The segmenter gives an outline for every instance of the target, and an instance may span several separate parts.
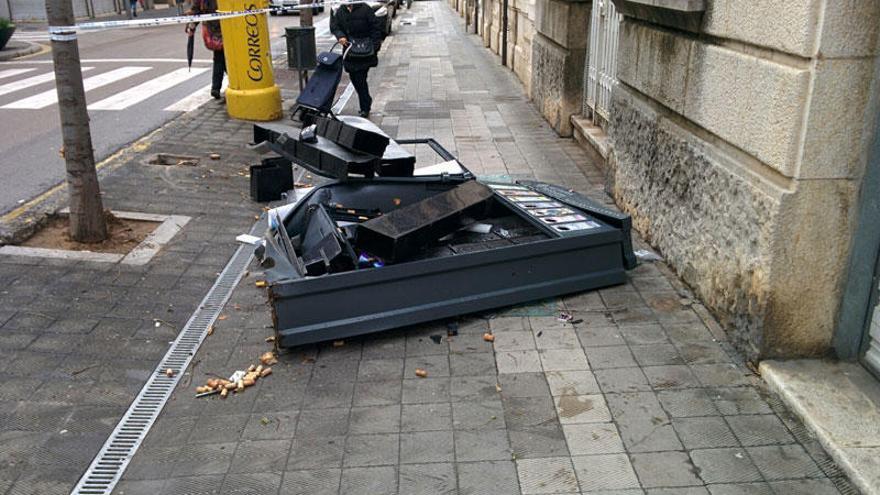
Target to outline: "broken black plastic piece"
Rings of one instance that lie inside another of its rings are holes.
[[[308,276],[314,276],[351,270],[355,268],[355,253],[345,238],[338,231],[335,223],[321,205],[314,205],[308,210],[307,226],[302,238],[302,257]]]
[[[373,128],[364,124],[361,119],[339,120],[329,117],[320,116],[315,118],[316,130],[317,134],[333,141],[348,149],[378,157],[382,157],[390,141],[389,137],[377,127]]]
[[[354,136],[352,140],[357,142],[350,148],[366,153],[381,157],[377,171],[378,176],[387,177],[412,177],[416,160],[414,155],[389,138],[378,126],[368,119],[351,116],[339,116],[338,121]],[[341,132],[339,137],[341,141],[336,141],[344,146],[348,146],[349,139]],[[381,145],[380,140],[377,136],[382,136],[385,141],[381,152],[377,152]],[[374,145],[375,149],[371,150]]]
[[[284,157],[264,158],[260,164],[250,166],[250,194],[253,201],[262,202],[275,201],[281,199],[283,193],[293,188],[293,180],[291,160]]]
[[[302,142],[313,143],[317,142],[316,135],[316,126],[313,124],[302,128],[300,135],[300,139]]]
[[[416,157],[392,141],[385,150],[384,154],[379,157],[352,150],[318,134],[314,142],[305,142],[300,137],[300,129],[286,125],[266,123],[254,125],[254,143],[267,143],[270,149],[291,160],[295,163],[321,176],[345,180],[352,174],[372,178],[376,175],[391,177],[412,177]]]
[[[377,172],[379,176],[386,177],[409,177],[413,176],[416,161],[415,156],[401,147],[398,143],[391,141],[381,158]]]
[[[459,229],[462,217],[479,218],[485,217],[488,202],[494,194],[491,189],[475,181],[468,181],[418,202],[392,211],[380,217],[361,223],[357,230],[357,243],[358,247],[393,262],[403,259],[419,251],[438,239]]]

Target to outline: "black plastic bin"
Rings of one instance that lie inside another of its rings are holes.
[[[258,202],[265,202],[279,200],[283,193],[293,188],[292,162],[288,159],[283,157],[275,157],[263,159],[261,164],[250,166],[250,192],[252,200]]]
[[[285,34],[287,47],[288,67],[294,70],[311,70],[315,68],[317,60],[315,37],[315,28],[312,26],[291,26],[285,28]]]

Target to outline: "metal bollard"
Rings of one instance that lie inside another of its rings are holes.
[[[265,13],[257,13],[252,15],[221,20],[221,26],[229,84],[226,94],[227,113],[233,118],[258,121],[269,121],[282,118],[282,104],[280,90],[274,82],[267,17]],[[218,11],[223,12],[260,10],[268,7],[268,0],[219,0]]]

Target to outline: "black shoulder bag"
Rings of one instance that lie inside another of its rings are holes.
[[[372,39],[370,38],[354,38],[350,40],[346,55],[347,58],[364,58],[372,56],[376,53],[375,52]]]

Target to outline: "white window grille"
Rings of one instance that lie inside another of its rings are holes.
[[[611,0],[596,0],[593,6],[591,18],[588,66],[586,73],[586,107],[607,121],[613,88],[616,84],[616,65],[619,27],[621,18]]]

